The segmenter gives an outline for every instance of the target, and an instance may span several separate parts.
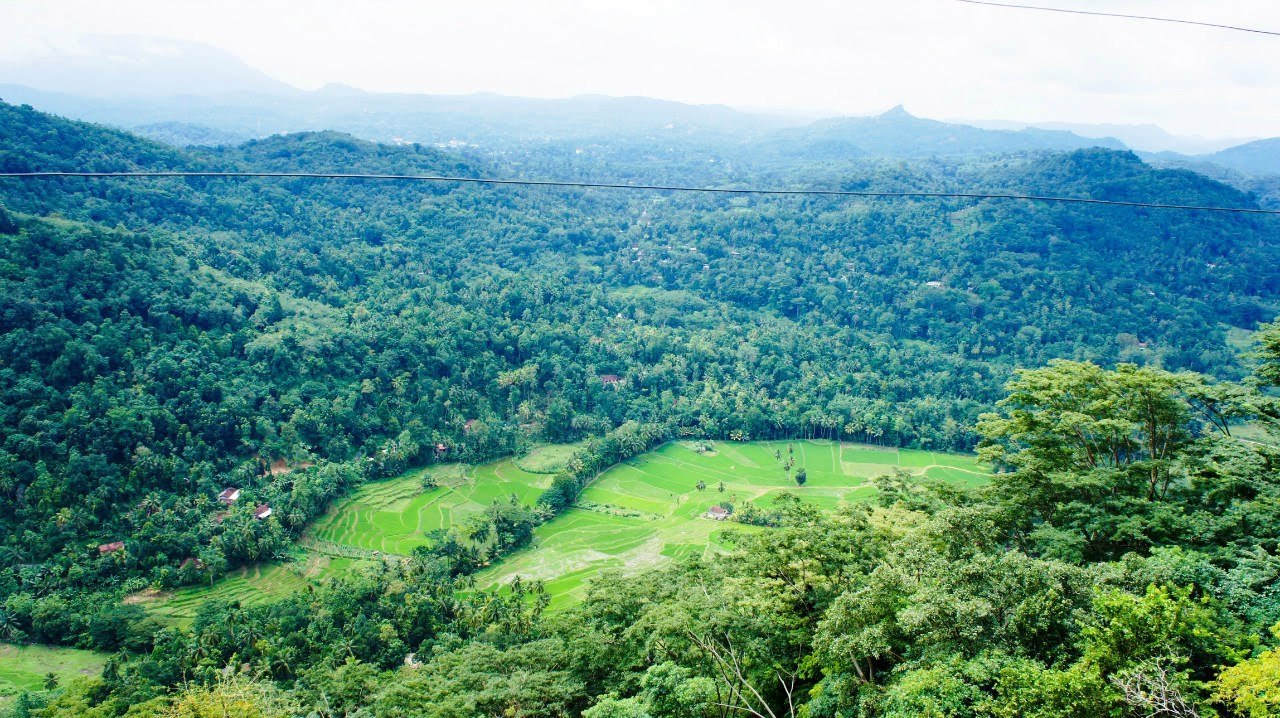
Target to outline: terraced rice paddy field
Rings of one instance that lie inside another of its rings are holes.
[[[90,651],[42,646],[18,646],[0,643],[0,709],[6,708],[19,693],[44,691],[47,674],[53,673],[61,685],[77,677],[100,675],[108,655]]]
[[[428,545],[430,531],[448,527],[482,510],[496,500],[504,500],[513,495],[530,506],[550,484],[554,474],[568,458],[572,451],[563,452],[559,463],[545,459],[550,450],[564,447],[545,447],[529,456],[471,467],[444,465],[413,471],[396,478],[367,485],[340,501],[307,534],[321,544],[332,544],[388,554],[407,555],[416,547]],[[423,490],[423,478],[429,473],[437,485],[433,490]],[[536,473],[520,468],[529,463],[545,472]]]
[[[127,597],[126,602],[143,605],[149,614],[168,623],[180,625],[188,624],[193,620],[200,605],[212,600],[237,602],[244,606],[260,605],[301,590],[310,585],[318,585],[322,580],[349,572],[362,564],[371,563],[360,559],[324,555],[317,552],[308,552],[295,561],[260,564],[242,568],[220,579],[213,585],[192,585],[173,592],[160,593],[144,592]]]
[[[138,593],[126,600],[143,605],[151,615],[174,624],[190,623],[201,603],[211,600],[235,601],[247,606],[263,603],[375,563],[411,553],[415,547],[429,544],[429,534],[481,511],[494,500],[506,500],[511,494],[532,505],[573,452],[577,445],[552,445],[537,448],[525,456],[471,467],[453,463],[415,470],[395,478],[368,484],[338,502],[304,536],[305,555],[292,562],[266,564],[240,569],[211,586],[190,586],[171,593]],[[429,473],[437,487],[424,491],[424,479]]]
[[[916,475],[963,485],[980,485],[988,476],[974,457],[816,441],[791,442],[673,442],[609,469],[586,489],[578,505],[537,529],[532,546],[513,554],[476,577],[480,586],[500,585],[516,577],[543,580],[558,607],[573,602],[591,577],[606,569],[633,570],[681,557],[725,551],[725,530],[757,530],[753,527],[705,518],[708,508],[723,501],[751,501],[765,508],[786,491],[823,508],[837,508],[841,503],[864,501],[874,496],[873,479],[900,467]],[[367,485],[337,502],[305,535],[306,555],[295,562],[245,568],[210,587],[189,587],[170,594],[132,596],[155,616],[177,623],[190,622],[201,602],[213,599],[234,600],[246,605],[259,604],[382,560],[393,560],[429,543],[431,532],[454,524],[513,494],[519,501],[532,505],[572,454],[573,446],[541,447],[523,457],[476,466],[438,465]],[[778,453],[807,471],[807,483],[799,488],[784,471]],[[437,485],[424,489],[427,473]]]
[[[481,584],[505,583],[516,577],[544,580],[555,606],[573,602],[589,578],[606,569],[633,570],[687,555],[704,555],[724,550],[723,532],[730,527],[748,531],[753,528],[705,518],[708,508],[725,500],[738,504],[749,500],[765,508],[786,491],[823,508],[837,508],[841,503],[864,501],[875,495],[873,480],[899,467],[919,476],[969,486],[985,482],[989,478],[975,457],[814,441],[791,442],[710,443],[711,451],[699,452],[693,442],[671,443],[608,470],[583,492],[579,505],[537,529],[532,546],[512,555],[477,577]],[[785,473],[776,454],[794,456],[796,468],[806,468],[808,482],[800,488]],[[696,490],[698,481],[706,482],[706,490]]]

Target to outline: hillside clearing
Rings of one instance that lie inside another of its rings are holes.
[[[4,708],[14,697],[23,692],[36,692],[45,690],[46,678],[51,672],[62,685],[76,677],[100,675],[108,655],[92,651],[37,645],[19,646],[0,642],[0,708]]]

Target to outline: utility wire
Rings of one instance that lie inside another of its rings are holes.
[[[458,176],[346,173],[291,172],[146,171],[133,172],[0,172],[0,178],[34,179],[51,178],[127,179],[138,178],[203,178],[226,179],[267,178],[299,179],[375,180],[575,188],[682,192],[743,195],[821,196],[873,198],[932,198],[1026,200],[1050,203],[1069,203],[1174,210],[1280,215],[1280,210],[1240,207],[1171,204],[1073,197],[1004,193],[907,191],[873,191],[814,189],[728,188],[572,181],[481,178]]]
[[[1190,20],[1129,14],[1038,6],[1011,3],[995,2],[988,0],[955,0],[959,2],[996,7],[1032,10],[1069,14],[1112,17],[1163,22],[1207,27],[1274,36],[1280,36],[1280,32],[1260,29]]]

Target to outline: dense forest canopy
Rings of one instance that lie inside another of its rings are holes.
[[[672,716],[1143,715],[1145,696],[1182,701],[1199,715],[1275,715],[1273,626],[1280,623],[1276,454],[1271,441],[1235,435],[1274,423],[1279,331],[1264,324],[1280,313],[1280,226],[1274,217],[1004,201],[717,197],[668,193],[292,179],[0,180],[0,638],[120,651],[101,678],[18,706],[23,715],[191,715],[231,701],[246,715],[519,716]],[[1189,170],[1156,170],[1131,153],[1101,148],[891,161],[807,149],[784,162],[765,152],[661,163],[629,146],[528,144],[489,154],[368,143],[333,131],[280,136],[219,148],[174,149],[117,131],[0,103],[0,171],[100,170],[316,171],[591,178],[854,189],[1018,192],[1180,204],[1249,206],[1248,195]],[[880,481],[877,503],[827,512],[784,501],[776,529],[735,537],[730,555],[600,581],[580,606],[548,616],[541,586],[517,584],[497,593],[474,590],[469,574],[528,542],[533,527],[566,508],[601,469],[676,438],[814,438],[983,453],[999,471],[991,487],[965,491],[892,475]],[[233,568],[283,555],[308,523],[348,488],[434,461],[482,462],[540,442],[588,439],[534,507],[497,502],[478,527],[445,533],[406,563],[257,608],[208,603],[190,628],[162,628],[123,595],[214,579]],[[215,498],[229,486],[248,495],[229,509]],[[1260,326],[1260,356],[1240,351]]]

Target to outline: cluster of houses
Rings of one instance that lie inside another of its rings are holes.
[[[217,500],[224,505],[231,506],[240,498],[242,492],[240,488],[231,487],[225,489],[219,493]],[[272,509],[268,504],[263,503],[254,508],[253,517],[259,520],[265,519],[274,513]]]
[[[234,505],[242,495],[242,490],[235,487],[227,487],[217,495],[217,501],[224,506]],[[121,541],[114,541],[101,544],[97,548],[99,555],[106,555],[116,553],[125,550],[125,543]],[[274,509],[268,504],[262,503],[253,510],[253,518],[260,520],[265,519],[272,515]],[[189,558],[183,561],[180,568],[185,568],[189,565],[195,564],[198,569],[203,566],[197,559]],[[226,516],[225,512],[215,516],[214,521],[220,524]]]

